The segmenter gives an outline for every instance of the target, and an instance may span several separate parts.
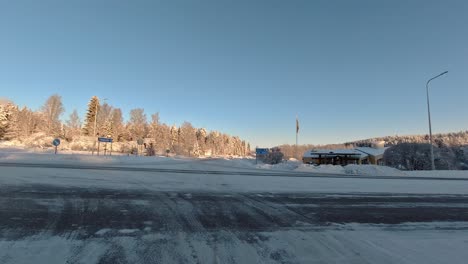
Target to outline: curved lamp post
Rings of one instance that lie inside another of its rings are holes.
[[[433,149],[432,135],[431,120],[430,112],[429,93],[429,83],[433,80],[449,72],[447,71],[444,72],[428,80],[426,84],[427,103],[428,114],[429,128],[430,150],[431,160],[431,169],[434,170],[435,170],[434,154]]]

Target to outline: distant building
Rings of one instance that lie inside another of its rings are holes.
[[[354,149],[336,149],[332,150],[320,149],[315,150],[309,150],[304,153],[303,158],[304,163],[321,165],[320,164],[344,165],[353,164],[361,164],[363,159],[367,158],[367,154]]]
[[[383,165],[383,156],[386,149],[389,149],[385,146],[384,148],[385,142],[380,142],[372,143],[371,147],[359,147],[352,149],[333,149],[335,150],[319,149],[309,150],[304,153],[303,158],[304,163],[321,165],[320,164],[342,165],[355,164],[366,164]]]
[[[363,153],[367,154],[367,160],[363,160],[362,164],[365,164],[384,165],[383,158],[384,153],[387,148],[389,147],[381,148],[363,147],[359,147],[355,149]]]

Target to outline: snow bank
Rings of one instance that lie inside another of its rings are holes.
[[[310,172],[315,173],[334,174],[344,174],[346,173],[343,167],[342,166],[330,165],[320,165],[318,166],[306,164],[302,164],[296,168],[295,171],[300,172]]]
[[[275,170],[280,171],[292,171],[299,167],[300,165],[300,163],[296,161],[286,161],[288,162],[284,162],[276,164],[266,164],[260,163],[256,165],[256,168],[263,169]]]
[[[384,166],[370,165],[349,165],[345,166],[335,165],[320,165],[318,166],[306,164],[300,164],[294,171],[301,172],[306,172],[326,174],[333,174],[354,175],[377,176],[407,176],[405,172],[392,168]]]
[[[385,166],[371,165],[348,165],[343,168],[346,174],[362,175],[377,176],[406,176],[408,175],[404,172],[397,169]]]

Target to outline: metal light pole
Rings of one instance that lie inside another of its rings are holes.
[[[94,127],[93,136],[96,136],[96,129],[97,121],[98,111],[99,101],[96,105],[95,110],[95,114],[96,112],[95,116]],[[101,101],[105,101],[108,99],[106,98]]]
[[[433,80],[449,72],[447,71],[444,72],[428,80],[426,84],[427,103],[428,114],[429,128],[430,149],[431,161],[431,169],[434,170],[435,170],[434,156],[433,147],[432,136],[431,119],[430,112],[429,93],[429,83]]]

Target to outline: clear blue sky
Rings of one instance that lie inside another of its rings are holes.
[[[74,108],[83,116],[90,96],[97,95],[127,113],[133,108],[142,107],[148,115],[158,111],[164,123],[179,124],[186,120],[199,127],[218,130],[247,139],[252,145],[267,146],[295,142],[295,115],[300,115],[300,143],[334,143],[385,135],[427,133],[425,83],[427,79],[447,69],[450,73],[432,82],[431,91],[434,132],[460,131],[468,128],[468,1],[413,0],[299,1],[258,0],[160,1],[106,1],[92,0],[68,1],[0,0],[0,97],[8,97],[18,104],[38,109],[50,94],[61,94],[67,111],[64,120]]]

